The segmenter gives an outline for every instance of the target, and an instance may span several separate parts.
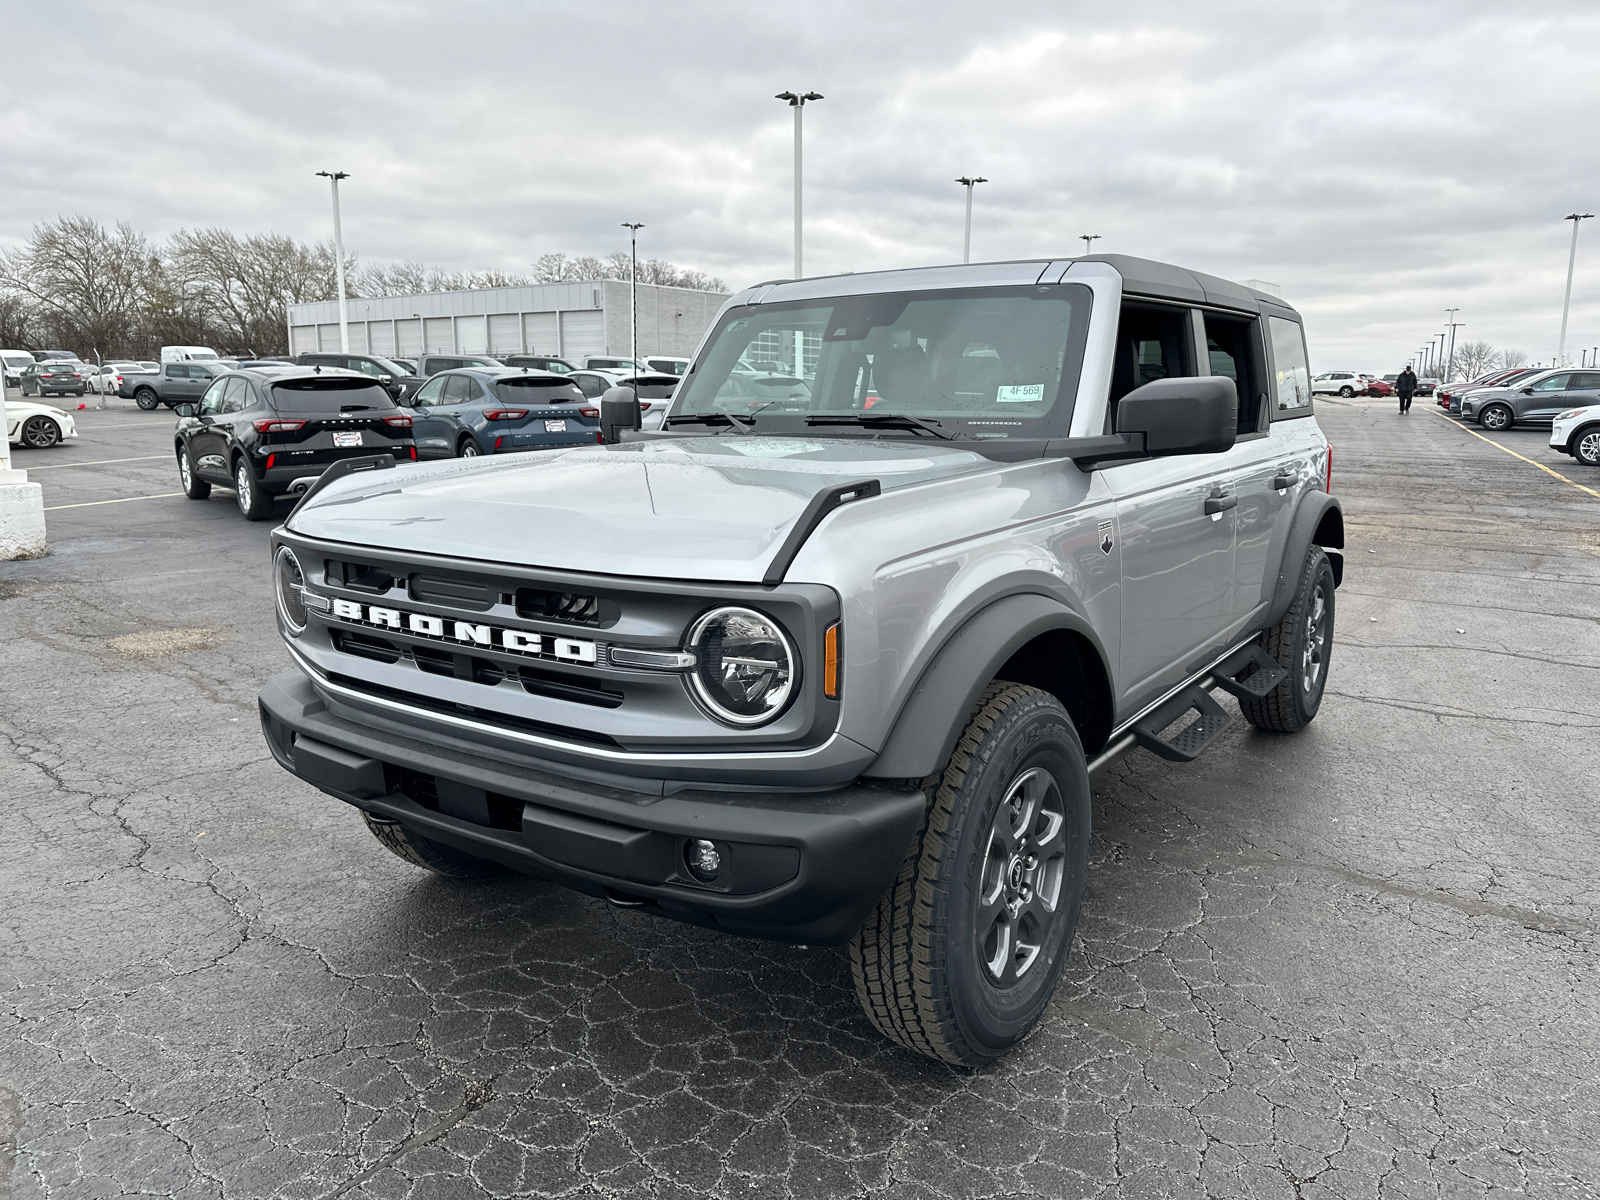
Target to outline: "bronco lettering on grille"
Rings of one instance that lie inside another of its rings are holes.
[[[333,617],[371,627],[403,632],[420,637],[467,646],[483,646],[518,654],[570,662],[594,664],[597,660],[597,644],[590,640],[546,635],[476,623],[336,598],[331,601]]]

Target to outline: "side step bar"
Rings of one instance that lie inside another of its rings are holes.
[[[1236,650],[1198,679],[1161,702],[1112,739],[1104,751],[1088,764],[1091,777],[1131,750],[1140,746],[1168,761],[1187,762],[1200,757],[1233,723],[1233,718],[1210,693],[1219,687],[1242,699],[1262,699],[1287,679],[1290,672],[1271,658],[1260,645],[1252,642]],[[1168,738],[1161,735],[1188,712],[1197,712],[1196,718]]]

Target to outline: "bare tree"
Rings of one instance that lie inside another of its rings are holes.
[[[87,217],[77,216],[35,226],[27,244],[0,258],[0,287],[35,304],[42,324],[51,337],[73,342],[77,352],[104,355],[122,346],[133,332],[152,270],[154,255],[146,238],[124,222],[109,230]]]
[[[0,296],[0,347],[18,349],[40,345],[38,338],[38,306],[26,296],[14,293]]]
[[[574,280],[598,280],[607,278],[606,265],[599,259],[592,256],[586,256],[573,260],[572,264]]]
[[[534,281],[541,284],[565,282],[576,277],[570,272],[574,269],[564,253],[548,253],[539,256],[534,265]]]
[[[407,261],[386,266],[369,265],[362,270],[354,282],[354,289],[359,295],[373,297],[412,295],[426,290],[428,270],[421,262]]]
[[[335,298],[337,289],[333,247],[326,244],[311,246],[271,233],[240,238],[226,230],[216,228],[178,232],[171,240],[164,264],[167,275],[181,286],[196,289],[194,298],[223,336],[219,340],[232,349],[250,349],[258,353],[279,353],[287,351],[284,312],[288,304]],[[351,292],[348,281],[360,277],[353,254],[346,261],[347,292]]]
[[[1528,361],[1528,354],[1520,349],[1508,348],[1500,353],[1499,362],[1500,368],[1509,370],[1524,367]]]
[[[1483,340],[1475,340],[1461,343],[1455,347],[1453,358],[1455,372],[1458,377],[1469,380],[1476,378],[1495,366],[1499,359],[1499,354],[1491,344]]]

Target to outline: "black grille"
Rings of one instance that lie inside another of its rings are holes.
[[[342,652],[386,663],[397,663],[403,654],[401,648],[386,640],[340,629],[330,629],[330,636],[334,648]]]
[[[327,575],[330,582],[353,590],[375,594],[386,594],[394,585],[395,580],[393,575],[373,566],[329,559],[326,563]]]
[[[415,709],[459,717],[469,717],[486,726],[526,732],[568,740],[620,748],[616,739],[602,733],[507,715],[467,705],[443,701],[400,689],[383,686],[335,673],[329,674],[331,680],[354,692],[389,699]]]
[[[447,578],[414,574],[409,578],[409,592],[412,598],[423,602],[440,604],[475,611],[487,611],[495,602],[499,594],[487,584],[472,580]]]
[[[515,595],[515,605],[518,615],[527,618],[558,620],[593,626],[607,626],[615,623],[620,616],[620,606],[614,601],[590,594],[560,592],[519,587]]]

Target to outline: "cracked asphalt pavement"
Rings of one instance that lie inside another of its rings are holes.
[[[0,567],[5,686],[0,689],[0,1197],[619,1197],[1427,1197],[1600,1195],[1600,830],[1595,750],[1600,706],[1600,501],[1454,428],[1419,404],[1403,419],[1386,402],[1320,403],[1350,530],[1328,698],[1312,727],[1289,738],[1236,727],[1202,760],[1182,767],[1136,753],[1097,781],[1093,856],[1081,932],[1049,1019],[1005,1061],[975,1073],[924,1062],[877,1037],[857,1009],[843,952],[743,941],[621,910],[531,879],[459,884],[414,871],[369,837],[355,811],[281,772],[262,744],[254,699],[262,679],[288,665],[272,623],[266,524],[247,525],[223,490],[200,504],[177,496],[167,413],[82,412],[79,442],[17,456],[46,490],[52,555]],[[1497,440],[1592,486],[1599,475],[1547,450],[1544,433],[1512,431]]]

